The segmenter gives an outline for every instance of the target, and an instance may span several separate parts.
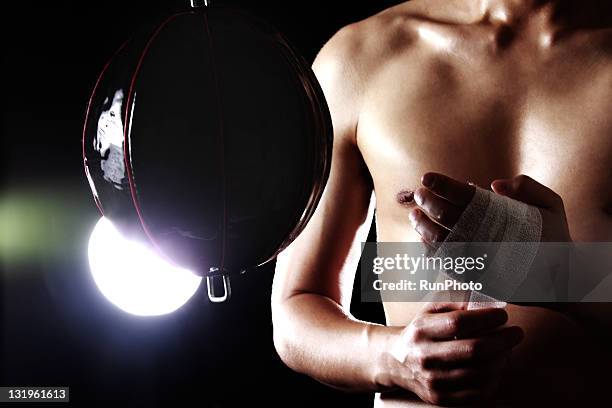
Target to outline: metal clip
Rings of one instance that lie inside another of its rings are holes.
[[[208,295],[210,301],[214,303],[222,303],[228,300],[231,296],[231,291],[230,278],[228,274],[221,272],[220,274],[219,268],[212,267],[209,272],[210,274],[206,276]],[[218,278],[222,279],[223,285],[223,294],[218,296],[215,292],[215,279],[220,279]]]
[[[197,8],[205,6],[207,7],[208,6],[211,4],[211,0],[190,0],[190,4],[192,8]]]

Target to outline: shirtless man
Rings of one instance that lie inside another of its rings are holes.
[[[545,230],[562,231],[565,218],[573,241],[612,241],[612,29],[612,1],[469,0],[414,0],[394,7],[361,22],[344,27],[326,44],[313,65],[328,100],[335,130],[332,169],[326,191],[310,224],[279,259],[272,295],[275,345],[282,359],[289,367],[339,389],[377,392],[377,406],[455,405],[495,399],[511,406],[585,404],[587,398],[601,402],[607,400],[609,392],[598,384],[608,363],[589,334],[612,327],[609,306],[582,304],[571,313],[531,306],[508,305],[505,309],[468,310],[461,304],[384,303],[387,327],[356,320],[349,312],[354,273],[376,206],[377,240],[385,242],[426,241],[445,228],[427,218],[427,197],[431,198],[430,177],[445,180],[440,174],[487,188],[494,180],[526,175],[498,185],[496,191],[550,210],[557,216],[544,218]],[[403,362],[392,356],[391,350],[400,343],[409,351]],[[405,191],[416,191],[417,203]],[[562,232],[549,240],[564,240]]]

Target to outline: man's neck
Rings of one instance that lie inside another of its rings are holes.
[[[560,5],[566,2],[559,0],[480,0],[480,13],[493,23],[512,25],[518,24],[528,19],[531,20],[535,18],[544,22],[551,23],[558,12]]]
[[[526,22],[536,22],[543,30],[552,30],[556,27],[565,26],[608,26],[612,9],[612,1],[605,0],[501,0],[479,0],[479,14],[492,23],[512,26]]]

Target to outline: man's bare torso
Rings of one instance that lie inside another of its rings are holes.
[[[533,13],[517,24],[509,25],[473,20],[461,3],[432,0],[405,3],[355,25],[362,59],[358,64],[363,86],[356,137],[358,146],[372,178],[376,197],[378,240],[383,241],[418,241],[419,237],[408,221],[408,209],[397,204],[396,193],[418,186],[420,175],[431,170],[486,187],[495,179],[526,174],[557,192],[564,199],[572,239],[579,241],[612,241],[612,42],[612,30],[587,27],[577,30],[556,30],[554,24],[544,22],[550,17],[545,10]],[[510,306],[510,322],[530,329],[520,352],[533,354],[535,365],[540,347],[551,347],[552,336],[560,331],[569,333],[567,338],[581,337],[580,330],[559,314],[541,309]],[[386,303],[385,308],[388,325],[407,325],[417,311],[417,305],[405,303]],[[545,368],[551,362],[543,360],[540,365]],[[566,369],[577,366],[567,362]]]

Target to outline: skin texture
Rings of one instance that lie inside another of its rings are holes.
[[[609,394],[598,380],[607,377],[608,356],[600,352],[589,333],[609,331],[611,311],[607,305],[583,305],[570,313],[536,307],[509,305],[502,316],[498,310],[469,311],[461,304],[384,303],[387,327],[358,321],[348,313],[355,271],[375,207],[378,241],[420,241],[450,228],[464,207],[470,189],[442,199],[455,202],[438,221],[430,204],[440,195],[428,187],[426,173],[449,176],[463,186],[468,180],[486,189],[496,179],[494,191],[541,207],[545,241],[612,241],[612,147],[610,109],[612,105],[612,24],[604,19],[612,15],[609,2],[481,1],[413,0],[340,30],[324,47],[313,66],[329,102],[335,133],[332,168],[327,188],[313,219],[297,240],[279,257],[272,298],[275,345],[285,364],[324,383],[344,390],[381,392],[375,403],[380,406],[454,405],[481,402],[503,406],[533,406],[543,403],[569,407],[605,399]]]

